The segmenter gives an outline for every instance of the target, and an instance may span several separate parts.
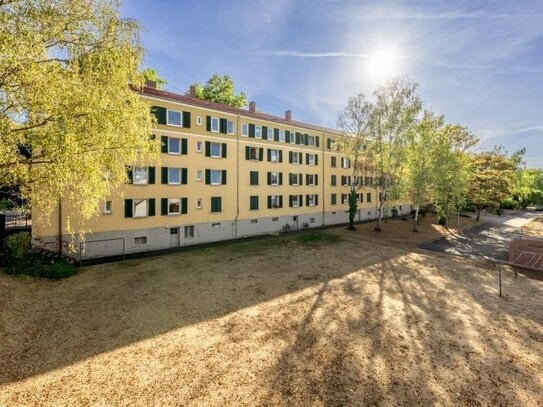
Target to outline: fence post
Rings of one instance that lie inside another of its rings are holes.
[[[6,215],[4,214],[0,214],[0,247],[1,249],[4,245],[4,243],[6,235]]]

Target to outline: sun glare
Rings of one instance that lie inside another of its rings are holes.
[[[391,48],[381,48],[370,54],[367,67],[369,75],[375,80],[382,81],[391,77],[398,73],[398,57],[396,51]]]

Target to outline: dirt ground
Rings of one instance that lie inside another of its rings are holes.
[[[521,228],[522,233],[530,236],[543,238],[543,216],[540,216],[531,222],[525,225]]]
[[[336,228],[325,232],[310,232],[85,268],[80,274],[62,281],[37,280],[0,275],[0,405],[151,405],[258,406],[281,405],[321,406],[372,405],[543,405],[543,281],[530,276],[504,272],[504,298],[497,297],[497,269],[484,264],[406,246],[404,239],[434,238],[440,232],[425,219],[419,234],[409,233],[410,222],[386,223],[381,234],[374,235],[371,225],[361,225],[355,233]]]

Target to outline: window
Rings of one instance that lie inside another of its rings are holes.
[[[168,184],[172,184],[176,185],[181,184],[181,169],[179,168],[173,168],[169,167],[168,170]]]
[[[291,195],[290,198],[290,206],[293,207],[300,207],[301,203],[301,196],[299,195]]]
[[[197,125],[201,126],[202,124],[202,118],[201,116],[197,116]]]
[[[350,168],[350,159],[343,157],[341,159],[341,168],[346,168],[344,169]]]
[[[147,239],[146,236],[141,236],[143,237],[135,237],[134,242],[135,245],[143,245],[147,243]]]
[[[214,117],[212,117],[211,120],[211,132],[219,133],[219,119]]]
[[[106,214],[111,214],[112,212],[112,201],[105,201],[104,204],[103,213]]]
[[[175,215],[180,214],[181,210],[181,201],[179,198],[175,198],[171,199],[172,198],[168,199],[168,215]]]
[[[310,218],[309,223],[315,223],[315,218]]]
[[[277,172],[268,172],[268,185],[281,185],[281,174]]]
[[[255,126],[255,138],[260,139],[262,138],[261,126]]]
[[[331,167],[334,168],[336,167],[336,158],[335,156],[331,156]]]
[[[175,126],[180,127],[182,126],[182,113],[179,111],[169,110],[168,108],[167,115],[167,125]]]
[[[258,161],[260,158],[259,152],[259,148],[257,147],[253,147],[247,146],[246,149],[246,158],[249,160]]]
[[[211,143],[210,145],[211,151],[211,155],[209,155],[213,158],[221,158],[221,144],[219,143]]]
[[[197,209],[202,209],[202,198],[198,198],[197,200],[197,204],[196,204]]]
[[[307,136],[307,145],[310,146],[314,146],[315,144],[315,137],[313,136]]]
[[[306,154],[306,164],[309,165],[317,165],[317,161],[316,154]]]
[[[273,221],[275,222],[279,220],[278,217],[273,217],[272,220]]]
[[[317,205],[317,195],[313,194],[311,194],[306,196],[307,202],[307,206],[312,207]]]
[[[336,175],[331,175],[331,186],[336,186],[337,184],[337,179]]]
[[[250,210],[258,210],[259,208],[259,197],[257,196],[250,196]]]
[[[365,185],[368,186],[373,186],[373,177],[365,177]]]
[[[273,149],[268,149],[268,161],[271,162],[282,162],[282,152],[281,150]]]
[[[331,194],[331,205],[336,205],[337,203],[337,195],[335,194]]]
[[[306,185],[311,186],[315,186],[317,183],[317,176],[313,174],[306,174]]]
[[[294,131],[290,131],[290,135],[289,136],[291,145],[292,144],[296,143],[295,142],[295,133]]]
[[[272,128],[268,128],[267,131],[267,139],[270,140],[274,140],[274,129]]]
[[[258,176],[258,172],[256,171],[250,171],[250,185],[258,185],[259,183]]]
[[[179,228],[175,227],[173,228],[171,228],[170,231],[170,235],[178,235],[179,233]]]
[[[295,186],[302,185],[302,174],[292,173],[290,173],[289,176],[289,185]]]
[[[133,202],[133,217],[144,217],[148,216],[148,208],[147,210],[148,205],[148,201],[145,199],[135,199]]]
[[[371,193],[367,193],[366,196],[366,202],[369,203],[371,202]]]
[[[279,130],[279,141],[284,143],[285,141],[285,131],[283,130]]]
[[[248,125],[247,123],[243,123],[242,126],[242,136],[244,137],[248,137],[249,130],[248,129]]]
[[[250,222],[252,224],[257,224],[258,223],[258,219],[251,219]]]
[[[148,184],[148,168],[146,167],[134,167],[133,170],[133,184],[137,185],[141,185]]]
[[[281,208],[282,206],[282,196],[280,195],[271,195],[269,196],[268,197],[268,208],[270,209],[277,208]]]
[[[203,175],[202,170],[197,170],[196,173],[196,181],[201,182],[202,180]]]
[[[194,225],[189,225],[184,227],[184,238],[186,239],[190,238],[194,238]]]
[[[229,120],[228,122],[227,120],[227,134],[232,135],[234,134],[234,122]]]
[[[222,211],[222,198],[220,197],[211,197],[211,212],[213,213],[217,213]]]
[[[342,194],[341,197],[342,204],[347,204],[348,202],[348,194]]]
[[[210,184],[213,185],[221,185],[222,183],[222,171],[220,170],[210,170]]]
[[[341,179],[341,185],[344,186],[350,186],[351,184],[351,177],[349,176],[342,176]]]
[[[302,164],[302,153],[294,152],[289,152],[289,159],[290,163],[295,164]]]
[[[169,137],[168,140],[168,153],[171,154],[181,154],[181,146],[180,139],[176,138],[173,138]]]
[[[219,228],[221,227],[221,223],[212,223],[212,228]]]
[[[201,154],[202,150],[202,143],[203,142],[200,141],[196,142],[196,152],[200,152]]]

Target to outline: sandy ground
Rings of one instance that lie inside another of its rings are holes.
[[[539,216],[538,218],[529,223],[525,225],[521,228],[522,234],[534,237],[543,238],[543,216]]]
[[[152,405],[257,406],[280,405],[326,406],[365,405],[543,405],[543,281],[527,276],[504,272],[504,298],[497,297],[497,270],[484,264],[416,249],[405,243],[406,237],[423,240],[425,232],[411,234],[408,221],[384,225],[385,232],[374,236],[368,224],[351,233],[338,228],[326,234],[288,236],[86,268],[80,274],[60,282],[17,278],[0,274],[0,405]],[[425,220],[426,239],[440,232]]]

